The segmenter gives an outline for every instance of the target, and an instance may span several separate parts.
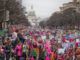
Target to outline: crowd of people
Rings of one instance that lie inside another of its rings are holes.
[[[5,32],[4,34],[0,34],[0,60],[80,60],[80,47],[79,49],[80,45],[80,31],[75,29],[76,30],[71,30],[57,29],[41,28],[35,28],[27,27],[25,28],[12,31],[8,31],[7,36],[7,37],[4,36]]]

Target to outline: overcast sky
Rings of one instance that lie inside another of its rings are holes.
[[[45,18],[51,16],[52,13],[59,10],[59,7],[62,6],[63,3],[71,2],[73,0],[23,0],[23,5],[26,7],[26,11],[29,11],[31,7],[32,4],[36,13],[37,17]]]

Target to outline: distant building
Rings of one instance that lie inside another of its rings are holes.
[[[37,17],[34,9],[32,5],[31,8],[28,12],[27,16],[28,18],[29,23],[30,21],[31,26],[36,27],[38,27],[40,22],[43,21],[45,21],[49,19],[47,18],[43,18]]]
[[[60,10],[63,11],[69,8],[73,8],[78,12],[80,13],[80,0],[73,0],[73,2],[66,3],[65,2],[61,8],[60,6]]]
[[[76,0],[79,2],[80,2],[80,0]]]
[[[68,3],[64,3],[62,7],[60,7],[60,10],[63,11],[69,8],[76,8],[76,6],[72,3],[74,2],[70,2]]]
[[[76,9],[78,13],[79,12],[80,14],[80,0],[78,0]]]
[[[73,0],[73,4],[76,5],[78,1],[79,0]]]
[[[31,8],[28,13],[28,19],[31,25],[32,26],[36,26],[37,22],[37,18],[35,13],[35,9],[34,11],[33,6],[31,6]]]

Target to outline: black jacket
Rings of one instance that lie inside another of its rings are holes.
[[[5,49],[5,53],[10,54],[11,49],[11,45],[6,44]]]

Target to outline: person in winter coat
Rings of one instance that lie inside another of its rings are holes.
[[[36,40],[33,44],[33,47],[31,49],[31,55],[34,59],[34,60],[38,59],[39,55],[39,49],[37,45],[37,44]]]
[[[51,52],[50,57],[51,60],[54,60],[54,54],[55,53]]]
[[[11,42],[12,41],[8,40],[6,46],[5,47],[6,59],[7,60],[9,60],[10,56],[11,48]]]
[[[42,49],[42,45],[39,49],[39,60],[45,60],[45,57],[44,53],[45,49],[43,47]]]
[[[17,35],[17,36],[21,42],[22,43],[24,43],[25,39],[23,36],[22,31],[19,31]]]
[[[28,60],[28,58],[29,46],[26,41],[25,41],[23,45],[23,56],[25,59],[26,60],[26,57]]]
[[[3,45],[3,42],[1,37],[0,40],[0,45]]]
[[[5,60],[5,52],[3,48],[2,49],[2,45],[0,45],[0,60]]]
[[[20,58],[22,55],[22,47],[21,42],[18,42],[18,43],[15,48],[16,60],[20,60]]]
[[[19,38],[15,38],[17,39],[15,40],[13,49],[15,49],[15,48],[19,41]]]

